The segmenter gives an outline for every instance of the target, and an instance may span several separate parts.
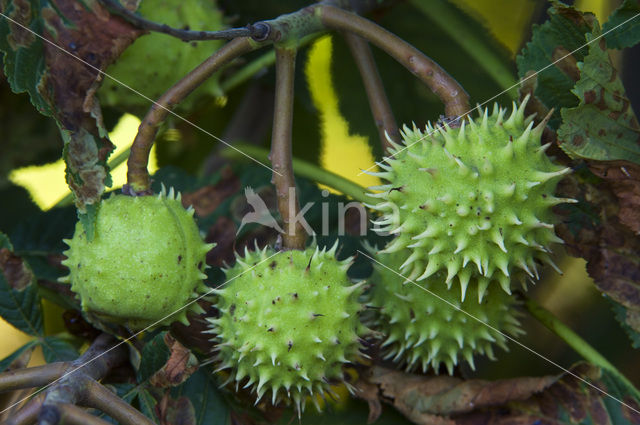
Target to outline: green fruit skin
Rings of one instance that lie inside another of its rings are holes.
[[[99,96],[102,104],[143,113],[149,108],[149,99],[157,99],[183,76],[205,60],[223,44],[223,40],[185,42],[165,34],[152,32],[141,36],[123,52],[114,64],[107,68],[106,73],[119,81],[110,78],[106,78],[99,92]],[[202,30],[215,31],[223,28],[223,16],[213,0],[143,0],[137,12],[147,19],[177,28],[189,28],[193,30]],[[218,74],[214,74],[179,106],[188,111],[202,96],[221,97],[223,93],[220,87]],[[137,93],[123,86],[120,81],[135,89]],[[148,98],[141,97],[139,92]]]
[[[168,325],[176,320],[188,324],[184,305],[208,289],[203,283],[206,254],[212,246],[203,242],[193,218],[193,210],[185,211],[179,199],[174,199],[172,188],[169,195],[134,197],[116,194],[101,203],[95,225],[95,238],[89,242],[82,224],[78,221],[73,238],[65,241],[70,247],[66,252],[68,259],[63,262],[70,270],[70,275],[61,280],[71,283],[71,288],[80,299],[83,310],[103,320],[125,325],[132,329],[142,329],[148,326]],[[194,302],[188,309],[192,311],[202,311]]]
[[[386,267],[374,263],[374,273],[370,280],[372,285],[370,304],[376,314],[371,327],[383,334],[382,346],[384,357],[405,366],[408,372],[420,367],[424,373],[431,367],[437,373],[444,364],[450,375],[459,361],[467,361],[474,370],[474,354],[482,354],[494,359],[493,344],[497,345],[506,350],[506,335],[515,336],[522,334],[517,317],[517,303],[515,298],[495,286],[489,288],[480,304],[477,299],[477,285],[471,285],[468,290],[469,294],[464,301],[460,302],[460,292],[458,288],[448,288],[445,283],[446,273],[439,272],[420,282],[415,282],[409,275],[407,280],[395,272],[410,253],[402,251],[389,254],[382,254],[377,257]]]
[[[221,369],[230,368],[231,378],[238,386],[242,380],[257,393],[258,401],[265,393],[270,392],[272,403],[293,400],[299,410],[306,396],[329,391],[330,381],[343,379],[342,365],[359,359],[360,339],[366,329],[359,320],[359,311],[364,307],[358,301],[363,283],[352,285],[345,274],[352,260],[339,261],[335,258],[336,244],[330,251],[309,248],[304,251],[283,251],[276,253],[270,249],[252,252],[245,251],[244,258],[238,257],[235,266],[225,271],[229,285],[217,292],[220,317],[209,319],[215,337]]]
[[[478,286],[477,297],[481,301],[491,282],[498,284],[509,294],[512,282],[538,277],[537,263],[551,263],[549,246],[563,241],[554,234],[552,205],[574,200],[554,197],[554,190],[559,179],[571,170],[552,163],[545,153],[547,146],[540,146],[540,138],[546,122],[533,129],[532,117],[524,119],[525,102],[519,108],[515,104],[511,115],[506,119],[504,110],[496,106],[490,116],[486,110],[476,119],[463,119],[459,127],[451,128],[446,124],[437,130],[429,123],[424,133],[416,129],[403,129],[403,145],[395,145],[379,173],[372,173],[388,181],[385,185],[371,188],[380,192],[371,195],[381,200],[375,207],[384,215],[377,222],[382,230],[399,235],[382,251],[389,253],[403,250],[407,256],[400,266],[404,273],[417,273],[417,280],[425,279],[439,271],[445,271],[447,285],[455,278],[462,289],[462,301],[471,279]]]

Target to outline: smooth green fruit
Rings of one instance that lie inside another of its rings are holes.
[[[363,283],[351,285],[346,273],[353,259],[338,261],[335,257],[337,244],[330,250],[314,247],[301,251],[286,251],[276,252],[267,248],[253,252],[245,251],[244,257],[237,257],[236,265],[226,271],[228,286],[217,291],[220,317],[209,319],[217,346],[220,369],[230,368],[230,379],[257,393],[257,401],[269,392],[272,403],[294,401],[299,412],[304,406],[304,398],[328,392],[331,381],[343,381],[342,364],[357,361],[360,355],[360,339],[366,328],[360,323],[359,312],[363,307],[358,301]]]
[[[454,278],[459,281],[463,301],[471,279],[477,284],[477,298],[482,300],[491,282],[497,282],[505,292],[510,293],[512,281],[519,280],[525,285],[525,276],[538,278],[537,263],[548,263],[554,266],[549,256],[551,244],[563,242],[554,233],[552,206],[573,200],[554,197],[556,182],[571,169],[553,164],[544,152],[549,145],[539,146],[545,121],[533,129],[532,117],[524,118],[526,99],[519,108],[515,103],[509,119],[504,119],[505,111],[496,105],[491,116],[485,109],[477,119],[465,118],[459,127],[451,128],[447,123],[437,129],[428,123],[425,134],[417,129],[404,128],[402,145],[394,144],[391,154],[380,167],[385,171],[374,174],[387,180],[387,184],[373,188],[381,192],[371,195],[381,200],[374,207],[384,215],[376,222],[382,230],[399,235],[382,251],[389,253],[408,250],[400,268],[404,274],[418,272],[417,280],[424,280],[440,271],[446,272],[445,282],[449,285]]]
[[[522,333],[516,315],[516,299],[495,286],[488,288],[480,304],[476,296],[477,285],[470,285],[468,289],[469,295],[462,303],[458,291],[445,286],[446,272],[440,271],[420,282],[414,282],[415,275],[402,277],[395,272],[409,254],[406,250],[377,256],[386,267],[374,263],[374,273],[371,279],[372,288],[370,305],[374,307],[375,317],[372,328],[381,332],[384,336],[382,346],[384,357],[405,366],[408,371],[421,367],[424,373],[430,366],[437,373],[443,363],[451,375],[454,367],[460,361],[466,361],[475,369],[473,356],[480,353],[494,360],[493,343],[506,350],[506,338],[503,333],[514,337]]]
[[[115,79],[106,78],[98,94],[102,104],[117,107],[128,111],[143,112],[150,108],[149,100],[142,97],[139,93],[154,101],[180,79],[221,47],[224,42],[220,40],[185,42],[165,34],[152,32],[141,36],[126,49],[113,65],[107,68],[106,73]],[[207,0],[142,0],[137,13],[147,19],[176,28],[215,31],[223,28],[223,16],[215,1]],[[187,110],[203,97],[220,97],[224,94],[220,87],[218,74],[214,74],[179,106]],[[121,82],[135,89],[138,93],[122,85]]]
[[[70,274],[60,280],[71,283],[71,288],[79,297],[84,311],[103,320],[125,325],[134,330],[144,329],[149,326],[167,325],[177,320],[187,324],[187,310],[203,312],[195,301],[187,308],[182,308],[208,289],[201,279],[207,278],[203,272],[206,266],[206,254],[214,244],[205,244],[193,219],[193,209],[185,210],[182,205],[179,193],[176,198],[172,188],[167,196],[164,192],[157,196],[133,197],[115,194],[100,204],[95,225],[95,235],[92,241],[87,240],[85,230],[81,223],[77,223],[73,239],[64,241],[70,246],[65,254],[68,258],[62,263],[70,269]]]

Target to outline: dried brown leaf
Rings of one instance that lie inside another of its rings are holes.
[[[499,406],[513,401],[526,400],[534,394],[542,391],[554,383],[558,378],[554,376],[535,378],[524,377],[492,381],[476,380],[463,380],[459,378],[447,376],[428,376],[412,375],[402,372],[374,366],[370,381],[379,386],[381,396],[390,401],[397,409],[414,422],[420,424],[456,424],[449,417],[492,406]]]
[[[170,355],[165,365],[153,375],[149,380],[150,384],[156,387],[164,388],[176,386],[182,383],[198,369],[199,362],[196,357],[192,354],[190,350],[177,341],[168,333],[165,333],[164,341],[170,350]]]
[[[0,251],[0,269],[8,283],[13,289],[21,290],[28,286],[32,281],[34,277],[31,271],[23,260],[23,259],[15,255],[8,248],[2,248]]]
[[[197,423],[196,418],[195,409],[188,397],[182,397],[175,399],[171,398],[167,392],[156,406],[156,412],[161,425],[194,425]]]
[[[142,32],[119,17],[111,14],[97,1],[78,2],[74,0],[56,1],[55,8],[45,7],[39,11],[45,24],[45,37],[50,43],[43,43],[46,68],[38,90],[52,107],[52,113],[58,122],[66,142],[67,181],[76,196],[76,203],[83,213],[87,206],[98,202],[103,191],[108,171],[106,161],[114,146],[108,138],[102,119],[99,103],[95,97],[95,92],[102,82],[102,76],[97,70],[103,70],[117,58]]]
[[[633,220],[640,210],[640,205],[636,205],[638,198],[638,180],[633,180],[638,174],[637,166],[626,168],[628,175],[617,166],[598,169],[605,181],[597,182],[583,180],[577,174],[564,179],[559,186],[559,192],[564,196],[572,197],[581,201],[582,205],[575,207],[562,207],[557,210],[564,218],[557,227],[558,234],[565,242],[569,252],[587,260],[587,269],[599,290],[626,309],[629,319],[625,323],[636,332],[640,332],[637,320],[633,320],[640,312],[640,238],[623,221],[623,216],[628,220]],[[611,182],[606,178],[612,175]]]

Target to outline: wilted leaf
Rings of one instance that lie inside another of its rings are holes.
[[[0,249],[0,256],[8,257],[10,262],[14,264],[11,268],[13,274],[7,274],[0,266],[0,315],[8,322],[18,329],[30,335],[35,336],[41,335],[43,331],[42,314],[37,288],[33,283],[32,276],[28,270],[23,269],[24,265],[21,259],[16,257],[6,248]],[[27,272],[29,277],[27,282],[27,276]]]
[[[192,354],[190,350],[177,341],[167,332],[164,336],[164,341],[170,352],[169,358],[164,366],[150,377],[149,382],[152,386],[163,388],[177,386],[185,381],[198,369],[199,363],[196,357]]]
[[[640,425],[640,404],[630,396],[628,388],[620,383],[608,372],[582,362],[570,369],[575,376],[564,374],[552,385],[542,392],[536,394],[524,401],[508,403],[507,405],[481,410],[455,418],[455,425],[518,425],[539,424],[562,425],[585,425],[589,424],[608,425]],[[600,391],[580,379],[585,380],[603,391]]]
[[[588,163],[590,170],[607,182],[610,189],[615,195],[618,202],[619,210],[617,213],[617,217],[621,223],[627,226],[636,234],[640,234],[640,166],[626,161],[589,161]]]
[[[43,355],[47,363],[63,361],[69,361],[77,359],[79,357],[79,353],[74,345],[73,345],[68,341],[56,336],[46,336],[39,341],[43,351]]]
[[[428,376],[410,375],[403,372],[378,367],[374,367],[369,381],[379,386],[381,396],[393,404],[393,406],[414,422],[420,424],[456,424],[447,417],[491,406],[499,406],[512,401],[526,400],[534,394],[544,390],[556,381],[557,377],[552,377],[531,378],[525,377],[492,381],[474,380],[465,380],[448,376]]]
[[[465,380],[448,376],[425,376],[411,375],[398,371],[374,367],[369,381],[378,386],[380,399],[393,405],[408,418],[418,424],[441,425],[510,425],[541,424],[564,425],[592,424],[627,425],[640,423],[640,413],[633,410],[640,410],[640,403],[630,395],[636,391],[617,379],[611,372],[581,362],[570,369],[571,374],[565,373],[558,376],[549,376],[532,378],[524,377],[492,381],[476,380]]]
[[[632,347],[636,348],[640,348],[640,310],[628,309],[617,303],[612,303],[616,319],[618,320],[628,335],[632,342]]]
[[[640,41],[640,17],[636,15],[640,12],[640,5],[637,0],[624,0],[620,6],[612,13],[608,20],[603,26],[603,32],[612,31],[606,34],[607,45],[611,48],[620,49],[633,46]]]
[[[541,25],[534,25],[532,38],[516,58],[519,78],[524,78],[532,72],[537,72],[537,87],[534,94],[547,109],[556,108],[554,116],[550,121],[550,126],[557,129],[560,124],[560,107],[572,107],[578,104],[578,100],[569,92],[575,85],[577,73],[576,63],[582,61],[587,53],[587,47],[581,48],[585,43],[585,34],[592,31],[595,20],[593,14],[580,12],[571,7],[565,6],[557,1],[548,11],[550,16],[548,21]],[[572,53],[564,59],[551,66],[549,65],[555,61],[570,53]]]
[[[581,103],[576,108],[562,108],[561,113],[563,121],[558,131],[558,140],[562,149],[573,158],[579,158],[605,161],[621,160],[634,162],[640,164],[640,127],[626,95],[621,81],[609,58],[603,38],[589,45],[589,53],[578,67],[580,71],[580,79],[572,90]],[[587,41],[593,41],[600,33],[596,25],[593,33],[587,35]]]
[[[18,93],[28,91],[33,103],[42,114],[54,117],[60,129],[65,146],[64,155],[67,166],[67,181],[74,193],[80,213],[85,215],[87,206],[98,203],[105,186],[111,184],[106,160],[113,148],[102,122],[100,107],[95,98],[95,92],[101,83],[98,71],[110,64],[141,33],[121,18],[112,15],[97,1],[78,2],[73,0],[58,1],[53,5],[47,1],[23,0],[11,0],[2,4],[2,12],[13,18],[16,23],[6,20],[0,21],[0,50],[4,51],[5,72],[14,92]],[[30,28],[34,33],[24,30],[20,25]]]
[[[161,425],[196,425],[196,420],[194,407],[187,397],[181,397],[177,399],[170,398],[167,393],[157,406],[158,414]]]
[[[0,273],[2,273],[10,287],[20,291],[26,288],[32,282],[34,278],[33,274],[24,260],[16,255],[7,248],[0,248]]]
[[[587,271],[594,281],[598,289],[615,303],[621,305],[625,310],[624,321],[629,330],[640,333],[640,323],[634,319],[640,310],[640,238],[625,225],[621,221],[618,216],[622,211],[619,201],[607,181],[594,180],[594,176],[585,178],[579,173],[568,177],[559,184],[559,193],[563,196],[572,197],[581,203],[558,207],[557,211],[563,218],[556,228],[559,235],[564,241],[570,254],[587,259]]]

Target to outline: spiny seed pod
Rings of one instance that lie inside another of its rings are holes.
[[[491,116],[485,108],[478,119],[464,118],[458,128],[445,124],[438,129],[428,124],[425,132],[405,127],[403,133],[403,145],[394,144],[389,157],[380,166],[384,172],[372,173],[387,180],[387,184],[372,188],[381,192],[371,195],[382,200],[372,207],[384,213],[378,223],[383,231],[399,235],[382,251],[388,253],[409,249],[400,269],[405,273],[419,272],[417,280],[423,280],[443,270],[447,273],[445,281],[448,285],[455,277],[459,281],[463,301],[470,279],[477,283],[478,300],[482,300],[491,281],[497,281],[504,291],[511,293],[511,280],[521,280],[524,286],[525,275],[538,278],[537,262],[548,263],[555,267],[549,256],[551,244],[563,242],[554,233],[552,206],[573,200],[554,197],[557,181],[571,170],[551,163],[545,152],[549,145],[540,146],[540,140],[546,121],[533,128],[532,117],[524,118],[526,99],[519,108],[514,102],[512,114],[505,120],[505,110],[496,105]]]
[[[73,239],[64,241],[70,248],[64,253],[68,258],[62,263],[70,269],[70,274],[59,280],[71,283],[71,288],[79,297],[84,311],[102,320],[125,325],[136,331],[151,326],[167,325],[177,320],[188,325],[185,306],[199,294],[208,291],[204,283],[205,255],[214,245],[204,243],[193,218],[193,209],[185,210],[180,201],[180,193],[176,198],[172,187],[167,195],[164,189],[158,196],[133,197],[122,195],[113,195],[100,204],[95,224],[95,236],[88,242],[84,225],[77,223]],[[192,303],[187,309],[198,313],[203,312],[197,303]]]
[[[267,248],[250,252],[245,249],[244,257],[237,256],[236,265],[225,271],[229,286],[216,291],[219,298],[217,306],[221,313],[220,317],[209,319],[217,346],[217,359],[221,364],[220,369],[231,368],[229,380],[235,380],[237,388],[244,381],[244,388],[251,387],[257,394],[256,404],[266,393],[270,393],[272,405],[282,401],[289,403],[292,399],[299,411],[304,408],[304,400],[308,396],[317,401],[316,395],[330,390],[330,382],[343,380],[342,364],[358,360],[361,346],[360,339],[366,329],[359,321],[359,312],[363,307],[358,301],[363,283],[351,285],[346,273],[352,261],[352,257],[339,262],[335,257],[337,243],[329,250],[312,247],[302,251],[286,251],[276,252]]]
[[[416,270],[412,276],[401,277],[396,271],[409,254],[404,250],[388,254],[383,254],[377,257],[386,267],[374,264],[370,305],[374,307],[375,317],[372,328],[381,332],[385,338],[381,345],[385,358],[404,365],[408,371],[421,367],[424,373],[431,366],[437,374],[442,364],[446,365],[447,371],[452,375],[454,366],[460,361],[467,361],[474,370],[474,354],[486,355],[494,360],[493,343],[506,350],[506,338],[502,333],[515,336],[523,333],[516,317],[516,299],[495,286],[488,288],[482,302],[478,302],[476,295],[477,285],[471,285],[468,289],[469,295],[462,303],[457,290],[452,290],[444,284],[447,273],[440,271],[420,282],[415,282]]]

